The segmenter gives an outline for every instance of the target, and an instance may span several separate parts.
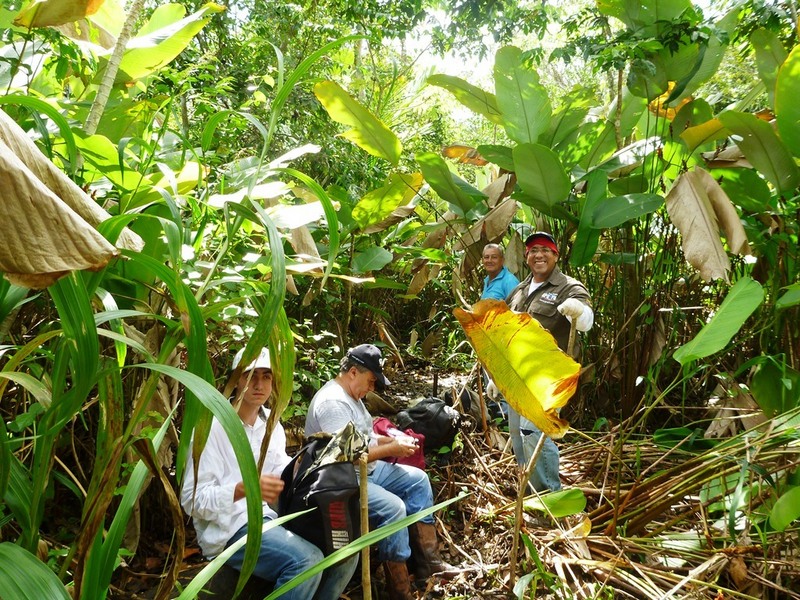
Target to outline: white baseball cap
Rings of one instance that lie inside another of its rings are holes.
[[[267,348],[262,348],[259,355],[256,358],[248,367],[243,370],[243,372],[261,368],[271,370],[271,364],[269,352]],[[245,349],[243,348],[238,351],[233,360],[232,367],[234,370],[238,367]]]

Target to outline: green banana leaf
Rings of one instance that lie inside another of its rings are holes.
[[[779,70],[775,90],[775,104],[777,127],[782,140],[796,157],[800,157],[800,104],[798,100],[800,92],[800,46],[794,48]]]
[[[758,282],[748,277],[744,277],[734,284],[714,316],[691,341],[678,348],[672,357],[682,365],[711,355],[724,349],[741,328],[746,320],[758,307],[764,299],[764,291]]]
[[[615,228],[626,222],[656,211],[664,204],[664,198],[656,194],[636,193],[608,198],[597,204],[592,215],[592,227],[598,229]]]
[[[402,149],[401,143],[395,134],[382,122],[346,92],[343,88],[333,81],[318,82],[314,87],[314,94],[333,120],[352,128],[341,135],[373,156],[386,159],[393,167],[398,164]]]
[[[540,135],[548,129],[552,113],[552,109],[546,89],[540,82],[538,73],[523,63],[521,49],[511,46],[500,48],[496,55],[494,73],[497,103],[502,115],[503,124],[509,138],[519,143],[537,143]]]
[[[718,116],[719,121],[731,132],[739,136],[738,145],[751,164],[781,193],[790,193],[800,184],[800,171],[787,147],[776,134],[771,125],[751,114],[734,111],[725,111]]]
[[[429,76],[426,83],[440,87],[448,91],[462,104],[474,112],[483,116],[493,123],[503,125],[503,120],[495,95],[485,91],[457,77],[443,74]]]
[[[545,146],[538,144],[523,143],[513,148],[513,155],[517,177],[520,186],[526,195],[550,207],[565,201],[569,195],[571,187],[570,179],[563,167],[560,160],[555,152]]]

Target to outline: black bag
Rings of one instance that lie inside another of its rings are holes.
[[[335,462],[309,469],[317,456],[326,446],[331,437],[319,437],[309,441],[284,469],[281,476],[285,486],[278,499],[278,514],[282,516],[312,508],[316,509],[292,519],[282,526],[317,546],[327,555],[347,545],[360,535],[359,487],[354,464],[350,462]]]
[[[461,416],[456,410],[449,406],[441,399],[430,397],[422,400],[414,406],[399,412],[395,417],[395,421],[399,429],[404,430],[409,428],[416,432],[425,436],[425,448],[430,450],[439,448],[443,446],[451,447],[459,428]]]

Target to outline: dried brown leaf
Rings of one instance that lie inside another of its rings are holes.
[[[706,178],[702,169],[698,168],[679,175],[666,197],[666,207],[673,224],[681,232],[683,252],[688,262],[699,271],[701,276],[707,281],[718,279],[728,280],[728,273],[730,269],[730,262],[721,242],[719,234],[719,222],[705,185]]]
[[[74,270],[102,268],[117,253],[116,249],[97,231],[61,200],[36,177],[5,143],[0,140],[0,185],[4,192],[3,201],[0,205],[0,238],[4,241],[0,246],[0,270],[11,276],[16,281],[39,287],[48,285],[67,272]]]
[[[2,110],[0,110],[0,139],[41,182],[85,221],[94,227],[112,216],[88,196],[77,184],[70,179],[44,155],[21,127]],[[117,242],[118,247],[134,251],[141,251],[144,246],[143,239],[126,227],[121,233]]]

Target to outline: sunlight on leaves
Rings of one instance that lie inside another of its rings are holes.
[[[483,300],[474,305],[471,312],[458,308],[453,311],[482,363],[509,404],[523,416],[534,422],[542,431],[551,437],[561,438],[568,430],[568,423],[559,418],[556,409],[564,406],[576,390],[580,369],[580,365],[559,349],[552,335],[527,313],[517,313],[510,310],[504,302],[495,300]]]
[[[341,135],[370,154],[388,160],[393,166],[398,164],[402,148],[400,141],[394,133],[368,110],[353,98],[340,86],[336,83],[331,81],[324,81],[314,85],[314,94],[333,120],[352,128]]]
[[[40,0],[29,5],[15,20],[15,24],[24,27],[40,27],[55,26],[80,20],[97,12],[106,0]]]

